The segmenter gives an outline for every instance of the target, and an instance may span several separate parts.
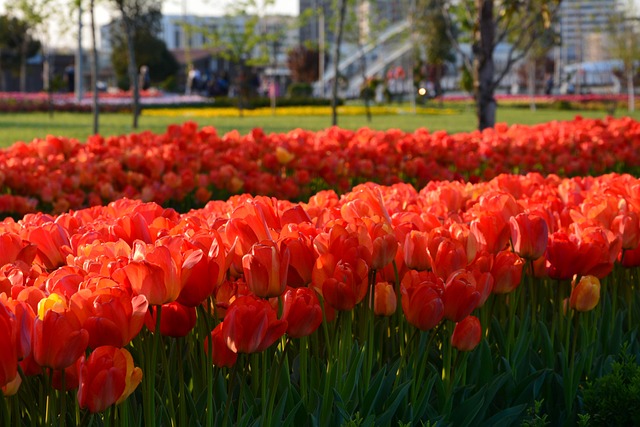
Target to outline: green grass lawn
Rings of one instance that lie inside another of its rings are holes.
[[[0,147],[6,147],[17,141],[29,142],[35,138],[42,138],[49,134],[77,138],[84,141],[92,132],[92,115],[87,113],[56,113],[51,118],[47,113],[0,113]],[[139,131],[148,130],[158,133],[163,133],[170,124],[193,120],[202,126],[211,125],[217,128],[220,134],[236,129],[243,135],[256,127],[263,128],[266,133],[281,133],[297,128],[312,130],[320,130],[330,126],[331,120],[329,116],[286,116],[205,118],[185,116],[167,117],[152,117],[143,115],[140,119]],[[409,113],[401,115],[375,115],[369,123],[364,116],[339,116],[339,127],[351,129],[366,127],[383,130],[394,128],[410,131],[423,127],[432,130],[445,130],[451,133],[471,131],[477,127],[473,107],[461,107],[455,115],[413,115]],[[603,118],[607,114],[603,111],[571,111],[547,109],[538,109],[499,107],[497,117],[498,122],[529,124],[541,123],[553,120],[571,120],[578,114],[586,118]],[[131,115],[110,113],[100,115],[100,133],[106,136],[133,133]],[[617,117],[627,115],[627,111],[619,108],[616,112]],[[632,117],[640,121],[640,112],[635,112]]]

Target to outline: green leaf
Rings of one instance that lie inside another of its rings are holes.
[[[390,402],[386,409],[376,420],[375,426],[385,426],[390,425],[391,421],[396,413],[398,407],[403,400],[407,394],[411,385],[409,380],[399,387],[394,389],[390,396],[388,401]]]
[[[511,407],[510,407],[503,410],[494,415],[479,426],[480,427],[488,427],[505,426],[509,426],[514,425],[514,422],[521,417],[526,410],[528,404],[523,404]]]

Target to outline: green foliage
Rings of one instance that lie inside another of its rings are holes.
[[[26,21],[10,15],[0,15],[0,66],[5,69],[11,70],[12,72],[17,73],[19,68],[23,49],[24,49],[25,57],[29,57],[37,53],[41,47],[41,43],[37,40],[31,37],[31,24]]]
[[[292,83],[287,90],[287,97],[291,99],[292,98],[311,98],[313,91],[313,86],[309,83]]]
[[[589,418],[590,425],[597,426],[635,426],[640,425],[640,367],[637,363],[634,355],[622,353],[619,361],[614,362],[611,367],[611,372],[587,384],[584,393],[584,405]]]
[[[155,36],[160,24],[161,15],[158,9],[151,8],[136,16],[132,17],[135,25],[134,46],[137,64],[149,66],[150,79],[153,84],[158,84],[176,75],[179,68],[177,61],[169,51],[164,41]],[[130,84],[128,73],[128,59],[127,42],[125,36],[125,31],[117,24],[112,27],[112,39],[113,49],[111,57],[119,88],[128,89]]]
[[[540,400],[536,400],[533,407],[529,408],[527,412],[528,418],[522,421],[521,427],[543,427],[549,425],[548,416],[547,414],[540,415],[542,406],[544,399]]]

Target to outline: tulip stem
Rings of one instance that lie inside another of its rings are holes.
[[[10,412],[7,406],[7,397],[4,396],[4,394],[0,393],[0,398],[2,406],[0,408],[1,413],[2,411],[3,418],[2,416],[3,424],[3,425],[7,426],[11,426],[10,419],[11,419]]]
[[[229,375],[229,381],[228,385],[227,398],[225,406],[223,422],[222,426],[225,427],[228,425],[229,417],[231,410],[231,402],[233,399],[233,393],[234,389],[235,379],[237,375],[237,371],[238,367],[244,360],[243,354],[239,354],[236,363],[232,366],[231,371]],[[212,425],[211,423],[206,425]],[[209,391],[211,388],[209,386]],[[212,397],[208,396],[210,398]]]
[[[178,370],[179,392],[179,414],[180,420],[179,425],[183,426],[187,425],[186,408],[185,390],[184,383],[184,378],[183,353],[182,348],[183,344],[183,340],[179,340],[176,342],[177,350],[177,358],[179,366]]]
[[[299,339],[299,367],[300,389],[303,404],[307,409],[308,405],[308,389],[307,378],[308,372],[307,373],[308,358],[308,337],[304,336]]]
[[[286,357],[286,352],[288,348],[290,341],[288,337],[282,349],[281,355],[276,369],[275,376],[272,376],[272,385],[269,396],[269,400],[266,412],[266,421],[267,421],[264,425],[268,427],[272,425],[271,415],[273,414],[273,406],[275,402],[275,396],[277,393],[281,370],[284,361]],[[282,420],[276,420],[279,422]]]
[[[155,377],[157,365],[157,354],[160,350],[160,345],[161,339],[160,335],[161,313],[162,309],[161,305],[155,306],[156,312],[156,320],[155,329],[153,335],[151,351],[147,361],[148,362],[145,374],[147,382],[146,392],[144,395],[143,404],[145,408],[145,424],[149,427],[156,427],[155,388]]]
[[[66,386],[65,369],[61,369],[61,379],[60,402],[60,427],[65,427],[67,414],[66,413]],[[53,369],[52,374],[53,376]]]

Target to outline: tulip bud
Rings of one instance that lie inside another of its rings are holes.
[[[406,266],[410,269],[421,271],[429,269],[431,266],[430,259],[427,252],[428,234],[424,232],[412,230],[405,236],[404,247],[404,259]]]
[[[478,345],[481,339],[482,331],[479,319],[474,316],[468,316],[456,324],[451,339],[451,345],[459,351],[471,351]]]
[[[397,303],[397,297],[393,285],[388,282],[380,282],[375,285],[374,304],[374,314],[381,316],[390,316],[396,311]]]
[[[314,290],[310,288],[297,288],[295,289],[289,289],[284,293],[282,320],[286,320],[288,325],[286,331],[289,336],[293,338],[299,338],[310,335],[319,327],[323,319],[322,308],[319,300]]]
[[[598,304],[600,297],[600,282],[598,278],[594,276],[582,276],[578,284],[574,286],[571,293],[569,302],[571,307],[577,311],[583,312],[592,310]]]
[[[548,226],[544,218],[531,214],[522,213],[510,218],[509,222],[513,247],[514,252],[526,259],[535,260],[542,256],[545,252],[548,240]]]

